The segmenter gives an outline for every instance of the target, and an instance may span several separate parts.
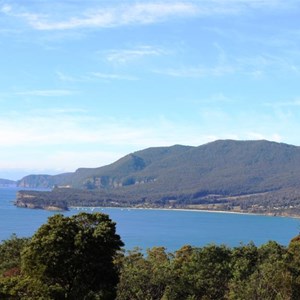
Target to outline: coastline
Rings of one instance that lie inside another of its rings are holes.
[[[129,250],[138,245],[144,249],[159,245],[165,246],[169,249],[178,250],[185,242],[179,245],[174,243],[182,243],[178,239],[179,234],[182,238],[189,238],[189,244],[198,245],[205,245],[213,241],[208,240],[207,233],[213,227],[209,226],[205,220],[209,220],[216,229],[214,239],[215,242],[233,245],[239,245],[240,242],[248,243],[250,241],[254,241],[256,245],[260,245],[268,239],[277,240],[280,244],[287,245],[290,239],[298,233],[299,220],[291,218],[262,218],[255,216],[253,218],[240,216],[234,217],[233,212],[219,211],[217,216],[211,214],[217,211],[194,210],[183,208],[145,208],[134,208],[129,206],[123,207],[107,206],[80,206],[81,210],[75,210],[78,206],[74,205],[74,209],[70,207],[70,211],[58,212],[68,216],[82,212],[91,213],[94,207],[94,212],[101,212],[110,215],[110,217],[117,225],[117,231],[126,243],[126,250]],[[9,238],[11,232],[15,232],[19,235],[32,236],[39,226],[45,223],[48,217],[57,212],[50,212],[32,209],[25,210],[12,207],[12,203],[8,201],[13,198],[13,192],[7,196],[7,200],[5,205],[9,205],[10,209],[2,211],[1,224],[3,224],[2,239]],[[172,225],[171,221],[181,228],[177,235],[173,233],[169,235],[165,230]],[[151,237],[147,232],[149,226],[153,227],[155,231],[152,236],[156,238],[152,244]],[[189,225],[185,230],[182,226],[182,220],[187,220]],[[254,230],[244,234],[241,225],[250,230]],[[157,217],[163,220],[164,226],[157,222]],[[196,223],[188,220],[197,220],[201,226],[196,227]],[[223,222],[226,227],[231,226],[229,231],[223,227]],[[265,231],[263,237],[261,230]],[[189,236],[190,231],[195,232]],[[127,224],[132,224],[132,226],[127,227]],[[219,213],[227,213],[223,216]],[[245,214],[240,212],[235,214]],[[223,220],[220,224],[218,220]],[[144,226],[140,228],[140,223]],[[21,227],[17,224],[23,224]],[[161,214],[158,210],[162,210]],[[277,226],[275,230],[274,224]]]
[[[292,215],[275,215],[271,213],[258,213],[246,212],[228,211],[216,210],[200,209],[178,208],[164,208],[136,207],[119,207],[113,206],[115,207],[109,206],[105,207],[101,206],[89,207],[91,206],[70,206],[69,209],[80,210],[92,210],[92,212],[96,209],[105,210],[103,209],[107,209],[140,210],[151,210],[172,211],[179,211],[192,212],[196,212],[223,214],[247,215],[253,216],[257,216],[276,217],[287,218],[300,219],[300,216]]]
[[[300,202],[293,203],[287,202],[281,203],[279,200],[273,204],[266,201],[260,204],[256,201],[242,204],[237,203],[224,199],[225,203],[212,200],[209,202],[197,203],[187,203],[183,202],[177,203],[175,200],[159,203],[148,201],[133,201],[110,198],[99,198],[97,193],[90,194],[82,190],[56,189],[51,192],[27,191],[18,191],[16,197],[15,205],[19,207],[52,210],[67,211],[73,209],[85,208],[93,211],[94,208],[100,209],[105,207],[109,208],[132,209],[144,209],[171,210],[215,213],[247,215],[278,216],[276,217],[300,218]]]

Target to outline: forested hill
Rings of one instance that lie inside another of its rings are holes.
[[[250,207],[256,207],[260,205],[262,200],[274,207],[282,207],[282,201],[288,202],[288,206],[292,206],[297,202],[300,195],[300,148],[295,146],[267,141],[247,141],[220,140],[197,147],[179,146],[150,148],[130,154],[110,165],[98,168],[81,168],[73,173],[61,174],[56,176],[42,175],[29,175],[18,182],[19,186],[35,187],[52,187],[56,185],[62,187],[75,188],[78,194],[84,194],[83,190],[88,190],[90,195],[97,195],[90,203],[92,205],[101,203],[121,205],[126,204],[175,207],[188,205],[197,208],[208,208],[207,206],[213,204],[215,208],[233,206],[242,210],[246,204],[252,203]],[[60,193],[72,193],[64,189],[60,189]],[[83,201],[81,196],[74,196],[67,199],[79,198]]]
[[[164,192],[177,190],[182,191],[188,189],[211,192],[232,194],[260,192],[270,190],[275,190],[285,187],[300,187],[300,147],[279,143],[264,141],[242,141],[220,140],[197,147],[175,145],[171,147],[150,148],[127,155],[114,163],[103,167],[95,168],[81,168],[73,173],[60,174],[55,176],[45,175],[30,175],[25,177],[18,182],[19,186],[35,188],[51,188],[56,185],[87,189],[99,189],[112,190],[132,186],[136,188],[141,186],[155,188],[156,192],[160,191]]]

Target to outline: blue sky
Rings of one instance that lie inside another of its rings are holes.
[[[167,146],[175,144],[199,145],[218,139],[232,139],[249,140],[264,139],[300,145],[300,21],[300,1],[263,0],[133,1],[119,0],[11,1],[0,1],[0,106],[0,178],[17,179],[29,173],[45,173],[54,174],[74,170],[79,167],[96,167],[110,163],[128,153],[153,146]]]

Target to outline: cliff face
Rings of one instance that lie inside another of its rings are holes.
[[[19,191],[17,194],[16,198],[15,205],[22,208],[40,209],[51,210],[58,210],[56,211],[68,210],[68,208],[64,201],[58,201],[51,199],[47,198],[50,193],[50,192],[27,191],[26,191]]]
[[[18,181],[18,185],[19,187],[30,188],[48,188],[49,184],[52,184],[51,179],[52,176],[48,175],[29,175],[25,177]]]

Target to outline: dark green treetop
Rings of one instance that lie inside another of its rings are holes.
[[[65,217],[62,215],[56,215],[49,218],[47,223],[41,226],[24,249],[22,256],[22,271],[31,278],[35,279],[45,284],[49,287],[49,295],[51,299],[97,299],[97,297],[103,299],[114,299],[115,291],[115,287],[118,281],[118,273],[113,261],[117,253],[124,244],[116,233],[115,223],[111,221],[107,215],[99,213],[92,214],[82,213],[69,217]]]

